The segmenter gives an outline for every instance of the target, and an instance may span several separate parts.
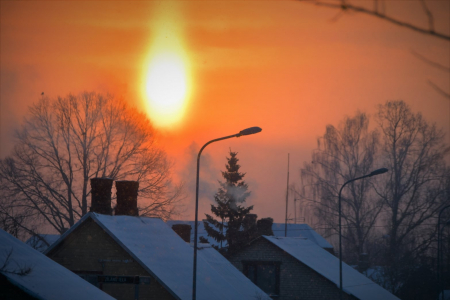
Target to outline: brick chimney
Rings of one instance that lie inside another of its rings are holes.
[[[109,178],[90,178],[91,190],[91,204],[90,211],[101,214],[110,215],[112,211],[111,206],[111,191],[113,180]]]
[[[269,217],[267,218],[263,218],[257,221],[258,234],[261,235],[273,236],[274,235],[272,230],[273,220],[273,219]]]
[[[243,224],[244,228],[248,230],[249,229],[253,227],[256,227],[257,215],[255,214],[248,214],[244,216]]]
[[[139,215],[137,205],[137,199],[139,184],[139,182],[135,181],[116,181],[117,200],[117,204],[115,208],[115,215],[120,215],[137,216]]]
[[[185,242],[190,243],[190,236],[192,227],[188,224],[176,224],[172,225],[172,228]]]

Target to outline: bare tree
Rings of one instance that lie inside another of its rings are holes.
[[[90,192],[89,179],[95,177],[107,177],[117,180],[138,180],[140,184],[139,195],[142,203],[146,203],[141,214],[168,218],[175,212],[176,204],[181,198],[181,186],[172,184],[171,179],[171,165],[164,152],[157,143],[156,132],[145,115],[127,106],[124,101],[94,93],[85,93],[78,95],[70,95],[51,100],[43,97],[37,103],[30,107],[29,112],[21,129],[16,136],[17,141],[12,155],[0,161],[0,178],[4,182],[9,194],[15,196],[9,200],[15,209],[30,212],[40,220],[50,225],[61,233],[88,212],[88,199]]]
[[[444,158],[450,150],[444,143],[444,136],[443,131],[425,121],[420,113],[413,113],[404,101],[389,101],[379,106],[377,121],[382,132],[382,146],[380,155],[384,165],[390,170],[389,174],[380,178],[381,182],[376,187],[377,193],[382,199],[386,209],[383,215],[387,224],[388,243],[387,256],[387,283],[394,293],[399,288],[404,267],[410,265],[419,256],[424,254],[430,244],[434,240],[435,222],[438,211],[447,200],[445,196],[446,167]]]
[[[375,159],[378,143],[378,132],[369,130],[369,118],[363,113],[358,112],[354,117],[347,117],[340,124],[338,128],[328,124],[325,135],[318,139],[318,148],[313,154],[312,163],[306,163],[301,171],[302,187],[301,196],[316,202],[316,210],[320,226],[333,228],[333,233],[337,232],[338,217],[338,193],[343,183],[349,180],[369,173],[374,169]],[[377,218],[382,208],[381,202],[374,197],[369,181],[364,180],[352,183],[342,192],[342,217],[344,228],[343,234],[346,258],[354,261],[358,259],[358,255],[369,250],[365,247]]]

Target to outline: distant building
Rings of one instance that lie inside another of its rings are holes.
[[[50,246],[59,239],[60,235],[58,234],[38,234],[37,236],[33,236],[28,239],[25,243],[35,249],[42,253],[43,252]]]
[[[308,239],[329,252],[334,254],[333,246],[325,239],[319,234],[315,231],[307,224],[287,224],[287,237],[303,237]],[[194,227],[195,221],[170,220],[166,223],[171,226],[178,224],[184,224],[189,225],[193,228],[190,233],[190,242],[194,242]],[[203,220],[198,223],[198,243],[201,236],[208,238],[209,243],[213,245],[219,245],[215,240],[208,236],[206,231],[204,227]],[[272,229],[274,236],[283,237],[285,236],[285,223],[272,223]],[[222,245],[224,247],[228,244],[224,241]]]
[[[339,299],[339,259],[322,248],[316,242],[306,238],[300,238],[269,236],[261,236],[229,258],[230,262],[251,280],[274,299],[280,300],[307,299]],[[399,299],[351,267],[343,263],[343,283],[344,299],[377,300]]]
[[[27,299],[54,300],[75,300],[84,299],[113,300],[113,298],[87,282],[78,276],[39,252],[0,229],[0,299],[8,300]]]

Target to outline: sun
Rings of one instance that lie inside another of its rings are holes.
[[[144,64],[144,70],[143,95],[148,113],[154,124],[160,127],[170,127],[175,125],[181,121],[185,113],[189,97],[191,84],[190,82],[189,61],[183,41],[182,26],[178,23],[180,19],[177,7],[172,6],[165,9],[159,16],[155,23],[155,35],[146,61]]]
[[[185,65],[180,56],[175,53],[166,52],[155,56],[153,60],[150,64],[146,78],[145,88],[151,119],[155,121],[158,125],[170,125],[180,120],[183,114],[185,107],[186,98],[188,90],[187,74]]]

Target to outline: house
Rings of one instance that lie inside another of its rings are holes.
[[[90,212],[61,236],[62,237],[45,251],[46,255],[63,266],[86,279],[117,299],[192,299],[193,248],[182,240],[172,229],[159,218],[153,218],[130,216],[110,216]],[[211,248],[206,249],[201,248],[198,252],[197,283],[197,299],[254,299],[255,295],[261,295],[262,299],[270,299],[265,294],[218,253],[214,254],[216,250]]]
[[[87,282],[78,276],[29,246],[4,231],[0,229],[0,299],[13,299],[72,300],[87,299],[112,300],[113,298]]]
[[[300,238],[269,236],[262,236],[253,241],[247,246],[240,250],[229,258],[230,262],[251,280],[274,299],[280,300],[303,299],[339,299],[339,259],[309,239],[305,238]],[[344,299],[378,300],[399,299],[353,268],[343,263],[343,283]]]
[[[302,237],[307,238],[331,253],[334,253],[333,246],[325,239],[319,234],[315,231],[307,224],[287,224],[287,237]],[[170,220],[166,222],[170,227],[181,224],[190,225],[192,229],[190,232],[190,242],[194,242],[194,227],[195,221]],[[209,243],[213,245],[218,246],[219,244],[213,239],[208,236],[204,226],[204,222],[198,222],[198,243],[201,236],[208,238]],[[274,236],[285,237],[285,223],[273,223],[271,228],[273,232]],[[224,241],[221,245],[225,247],[228,244]]]
[[[137,182],[116,182],[117,194],[117,205],[114,210],[116,215],[111,215],[111,179],[96,178],[91,180],[92,196],[91,211],[82,218],[45,251],[46,255],[63,266],[82,277],[119,300],[132,299],[192,299],[193,269],[193,248],[159,218],[139,217],[137,207]],[[205,300],[256,299],[270,299],[267,295],[222,257],[211,248],[200,246],[197,257],[197,299]],[[123,193],[122,188],[129,193]]]

